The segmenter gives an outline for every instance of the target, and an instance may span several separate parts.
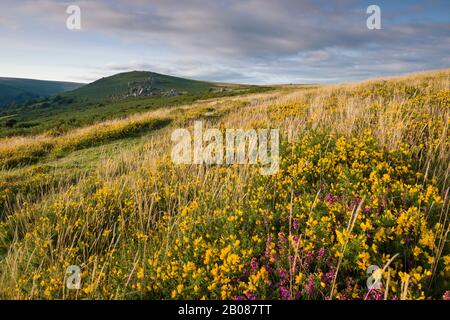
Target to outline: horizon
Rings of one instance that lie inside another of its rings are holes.
[[[367,81],[372,80],[382,79],[386,79],[398,77],[410,76],[418,74],[436,71],[442,71],[450,68],[444,67],[446,68],[441,68],[422,70],[416,71],[390,75],[386,76],[376,76],[358,80],[356,81],[346,81],[334,83],[316,83],[312,82],[308,83],[282,83],[274,84],[268,83],[264,84],[244,83],[223,82],[217,81],[208,81],[199,79],[195,79],[185,78],[184,79],[190,80],[201,81],[220,84],[221,83],[225,84],[250,85],[261,86],[268,85],[266,86],[289,85],[307,85],[330,84],[342,84],[355,82],[355,83]],[[40,81],[59,82],[63,82],[80,84],[87,85],[95,82],[99,80],[121,74],[124,74],[134,72],[144,72],[157,73],[150,70],[130,70],[102,77],[94,80],[90,82],[78,82],[62,80],[47,79],[15,77],[4,76],[0,75],[0,79],[7,79],[34,80]],[[183,78],[181,76],[170,74],[160,74],[172,77]]]
[[[134,0],[123,3],[119,1],[85,1],[28,0],[6,5],[0,14],[0,34],[6,41],[8,48],[0,53],[1,77],[87,83],[119,73],[137,70],[143,70],[196,80],[257,85],[300,83],[318,84],[362,81],[373,78],[394,76],[450,67],[448,48],[450,41],[450,3],[446,1],[421,2],[417,1],[378,1],[374,4],[380,7],[380,29],[367,29],[366,20],[371,16],[366,11],[372,2],[367,1],[323,2],[286,0],[275,3],[264,1],[233,1],[225,3],[196,0],[179,3],[173,0],[165,2]],[[71,15],[69,5],[77,5],[80,10],[80,29],[70,30],[66,24]],[[22,54],[25,50],[30,53],[25,61]]]

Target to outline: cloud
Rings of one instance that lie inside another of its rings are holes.
[[[122,1],[84,1],[75,2],[81,7],[83,32],[87,36],[95,34],[118,46],[136,46],[156,52],[162,50],[154,61],[150,62],[143,57],[138,61],[121,61],[97,68],[106,72],[127,70],[131,68],[169,71],[174,74],[221,81],[240,81],[271,82],[271,78],[293,82],[300,78],[315,81],[356,80],[374,76],[387,75],[449,66],[448,50],[450,42],[450,18],[443,18],[440,12],[450,9],[448,2],[434,0],[434,6],[413,2],[397,2],[379,1],[382,12],[382,30],[370,30],[366,28],[366,4],[360,1],[290,0],[237,0],[221,1],[199,0],[181,1],[177,0],[153,1],[136,0]],[[74,1],[39,0],[22,2],[11,9],[26,24],[26,16],[33,16],[42,23],[54,24],[62,28],[66,17],[65,8]]]

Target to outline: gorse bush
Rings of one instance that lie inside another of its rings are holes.
[[[267,235],[267,247],[273,249],[254,260],[272,271],[272,293],[277,292],[280,298],[329,298],[334,284],[334,298],[384,298],[385,291],[389,290],[388,298],[399,298],[401,285],[410,276],[408,298],[418,298],[441,294],[430,289],[432,272],[440,259],[443,247],[448,245],[442,237],[443,232],[448,226],[448,221],[443,219],[444,201],[440,196],[436,185],[422,185],[419,174],[412,170],[407,150],[386,151],[378,147],[372,135],[368,132],[359,139],[316,137],[304,137],[300,143],[291,147],[291,154],[283,160],[282,169],[276,178],[264,181],[264,190],[255,195],[254,210],[266,212],[261,223],[277,226],[272,234]],[[394,254],[399,254],[398,260],[393,260],[386,276],[390,277],[389,287],[385,286],[380,292],[368,292],[366,284],[367,270],[370,265],[384,266]],[[441,273],[439,282],[446,278]],[[342,256],[342,265],[338,262]]]
[[[50,142],[53,148],[37,160],[39,164],[0,171],[0,200],[2,213],[0,225],[0,297],[23,299],[180,299],[450,299],[449,196],[449,71],[400,78],[356,84],[321,87],[284,87],[275,92],[208,101],[163,112],[132,117],[76,130],[60,136],[22,140],[22,150]],[[208,120],[207,125],[222,128],[281,128],[282,137],[280,170],[274,176],[261,176],[256,165],[174,165],[170,158],[170,134],[173,125],[191,126],[195,119]],[[65,285],[68,265],[81,266],[81,290],[68,290]],[[111,151],[100,157],[98,148],[91,147],[120,139],[128,147]],[[380,285],[369,289],[368,268],[374,265],[379,266]],[[5,150],[3,161],[17,156],[11,143]],[[148,131],[145,142],[138,143],[133,139]],[[84,171],[78,167],[89,162]]]
[[[209,169],[211,177],[201,181],[194,179],[200,172],[193,168],[187,170],[163,163],[154,171],[143,172],[133,187],[106,186],[91,180],[82,191],[70,190],[46,209],[27,207],[2,226],[5,238],[13,239],[15,235],[5,235],[14,226],[22,226],[23,230],[15,236],[22,238],[20,248],[37,251],[31,262],[43,269],[41,273],[21,275],[18,293],[37,294],[41,290],[46,297],[63,297],[64,269],[72,262],[80,263],[86,270],[85,288],[77,296],[112,298],[113,288],[117,285],[130,288],[125,297],[156,298],[212,298],[216,299],[291,298],[313,299],[329,297],[335,283],[333,298],[383,298],[387,289],[387,299],[401,298],[402,288],[409,278],[406,298],[441,297],[443,288],[448,287],[448,245],[443,237],[449,224],[444,211],[449,199],[442,199],[435,184],[421,184],[421,175],[413,170],[406,150],[387,152],[379,147],[369,132],[359,140],[315,134],[304,136],[300,142],[287,147],[283,154],[281,169],[274,178],[262,177],[233,167]],[[384,281],[389,277],[389,286],[371,292],[366,288],[367,268],[372,264],[383,266],[396,254],[400,254],[390,265]],[[214,189],[202,190],[201,184],[214,185],[217,180],[221,181],[222,195],[213,194]],[[40,255],[44,255],[49,249],[59,261],[41,261]],[[99,268],[98,278],[91,279],[86,275],[95,273],[93,268]],[[154,214],[149,216],[147,209],[138,206],[146,202]],[[243,186],[244,181],[253,176],[252,183]],[[353,229],[347,228],[354,216]],[[183,194],[184,201],[177,200]]]
[[[133,285],[147,297],[243,299],[265,298],[286,299],[316,299],[329,298],[334,283],[334,297],[339,299],[356,298],[385,298],[398,299],[402,296],[401,287],[409,280],[407,298],[441,297],[442,291],[431,289],[434,281],[448,288],[448,271],[434,275],[435,270],[449,269],[448,258],[440,260],[442,252],[448,252],[448,245],[442,237],[448,225],[442,214],[445,204],[434,185],[421,185],[419,175],[412,170],[405,150],[396,152],[387,152],[379,148],[370,134],[366,134],[363,140],[309,136],[286,150],[282,168],[275,178],[256,178],[246,191],[246,197],[229,203],[223,208],[215,206],[202,207],[204,195],[194,199],[175,217],[164,217],[160,222],[168,233],[176,229],[174,238],[167,237],[159,246],[167,249],[142,264]],[[389,286],[369,292],[366,285],[367,268],[374,264],[383,267],[396,253],[401,257],[392,262],[385,280],[389,277]],[[351,216],[355,216],[352,230],[347,229]],[[345,259],[338,270],[340,256]]]

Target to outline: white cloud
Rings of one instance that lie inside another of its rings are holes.
[[[429,16],[444,10],[438,6],[450,7],[445,1],[437,1],[437,7],[421,6],[422,11],[404,2],[402,10],[389,10],[389,2],[381,4],[384,20],[382,30],[375,31],[367,30],[365,22],[365,9],[359,1],[289,0],[233,0],[227,1],[191,0],[180,1],[176,0],[154,1],[135,0],[123,1],[91,1],[83,0],[76,3],[81,7],[83,32],[77,41],[78,50],[100,50],[96,42],[104,43],[122,53],[119,60],[116,51],[106,49],[102,52],[105,56],[100,65],[86,67],[87,77],[134,69],[146,69],[178,75],[222,81],[260,82],[294,82],[300,79],[320,80],[349,80],[448,66],[448,48],[450,41],[450,19],[437,21],[420,16],[426,8]],[[74,1],[39,0],[35,1],[27,0],[9,5],[6,12],[22,25],[34,24],[51,25],[57,37],[63,37],[66,16],[65,7]],[[60,39],[60,43],[56,51],[70,50],[69,43],[64,47],[64,39]],[[76,63],[68,62],[69,67],[76,67]],[[405,18],[405,11],[412,16]]]

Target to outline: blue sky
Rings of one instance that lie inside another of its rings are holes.
[[[343,0],[339,1],[311,0],[166,0],[162,1],[130,0],[125,1],[103,0],[66,1],[58,0],[30,0],[10,1],[0,0],[0,34],[2,46],[0,53],[0,76],[90,82],[102,77],[131,70],[147,70],[190,78],[215,81],[264,84],[269,83],[312,83],[354,81],[375,77],[401,74],[425,70],[450,67],[450,1],[361,1]],[[73,4],[80,6],[82,30],[72,31],[66,28],[66,8]],[[369,30],[366,26],[366,8],[373,3],[381,8],[381,30]]]

